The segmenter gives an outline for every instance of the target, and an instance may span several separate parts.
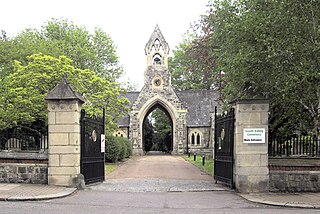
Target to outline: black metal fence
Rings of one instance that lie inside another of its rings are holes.
[[[0,150],[19,151],[35,151],[46,150],[48,147],[48,129],[46,128],[40,131],[27,127],[18,126],[13,128],[2,130],[0,132]]]
[[[294,156],[304,156],[319,157],[320,155],[320,140],[313,136],[294,136],[290,137],[269,137],[269,143],[268,147],[269,151],[269,156],[275,157],[279,157],[283,156],[287,157]]]

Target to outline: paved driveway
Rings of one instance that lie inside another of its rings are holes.
[[[215,184],[213,177],[206,174],[190,163],[186,161],[180,156],[160,155],[145,156],[136,156],[127,161],[106,177],[106,181],[102,184],[90,187],[95,190],[125,192],[183,192],[202,191],[225,190],[229,189],[219,184]]]
[[[107,179],[113,179],[136,178],[141,178],[146,179],[150,178],[157,179],[168,179],[191,180],[200,180],[213,181],[212,177],[201,171],[196,167],[183,159],[183,158],[179,156],[161,155],[149,155],[145,156],[135,156],[126,162],[122,165],[115,171],[107,176]]]

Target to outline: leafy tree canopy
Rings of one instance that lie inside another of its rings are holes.
[[[122,75],[122,69],[119,64],[118,57],[116,53],[116,47],[110,36],[103,32],[100,28],[96,28],[92,34],[84,27],[78,26],[68,20],[60,19],[53,19],[43,24],[40,30],[34,29],[26,29],[13,38],[7,38],[5,32],[2,32],[2,36],[0,38],[0,64],[2,68],[1,72],[3,76],[10,74],[13,70],[13,61],[18,60],[23,64],[27,63],[27,56],[37,53],[58,57],[62,55],[72,59],[72,64],[75,68],[84,69],[89,69],[95,72],[102,77],[114,82]]]
[[[320,57],[320,5],[318,1],[283,0],[273,1],[249,0],[242,1],[224,0],[211,0],[208,14],[200,19],[198,25],[193,26],[195,36],[191,41],[187,40],[183,41],[174,53],[174,57],[170,60],[175,64],[171,65],[172,75],[177,88],[185,89],[209,86],[218,89],[223,92],[220,97],[226,105],[231,100],[237,98],[252,98],[257,97],[268,98],[271,103],[270,126],[272,132],[279,131],[283,134],[291,134],[296,131],[310,131],[310,125],[318,136],[320,132]],[[190,83],[183,83],[183,80],[190,81]],[[207,85],[205,81],[212,82]]]
[[[292,127],[285,132],[296,130],[300,124],[294,124],[298,117],[303,121],[305,112],[309,113],[309,121],[313,121],[314,129],[319,135],[320,115],[320,63],[319,59],[320,53],[320,33],[319,29],[320,17],[320,5],[318,1],[281,0],[277,1],[261,1],[257,0],[241,1],[219,0],[214,2],[214,10],[207,21],[215,28],[211,38],[212,45],[219,46],[216,56],[217,60],[217,69],[225,71],[226,84],[224,90],[226,97],[230,99],[237,97],[265,97],[270,98],[273,114],[281,112],[283,120],[291,121]]]
[[[102,108],[106,108],[106,127],[109,131],[116,128],[116,118],[123,115],[127,110],[128,100],[123,98],[119,98],[121,90],[117,83],[108,81],[92,70],[74,68],[72,60],[64,56],[56,57],[40,54],[33,54],[27,58],[26,66],[18,61],[14,61],[14,71],[3,80],[3,84],[0,87],[1,91],[0,98],[0,127],[5,128],[20,124],[31,124],[37,120],[46,121],[47,115],[47,104],[44,99],[48,92],[61,80],[63,75],[66,74],[67,78],[79,93],[82,94],[86,102],[83,107],[92,115],[101,115]]]
[[[183,40],[176,48],[173,52],[173,56],[169,58],[169,68],[172,74],[172,84],[174,88],[178,90],[201,89],[212,89],[217,87],[217,83],[218,73],[215,68],[215,60],[211,46],[210,41],[210,25],[208,25],[206,21],[207,17],[203,16],[199,21],[192,25],[189,31]]]
[[[172,130],[171,123],[169,117],[165,114],[163,110],[159,108],[156,108],[155,110],[151,112],[145,120],[143,125],[144,131],[144,146],[145,151],[157,151],[170,152],[172,148],[172,140],[171,142]]]

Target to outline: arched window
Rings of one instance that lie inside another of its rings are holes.
[[[191,139],[191,144],[194,145],[195,143],[195,136],[196,135],[192,134]]]
[[[113,134],[114,136],[119,137],[124,137],[127,135],[121,130],[119,130]]]
[[[191,142],[191,145],[195,145],[197,146],[201,145],[201,143],[202,133],[198,130],[196,131],[192,131],[189,136],[191,138],[189,138]]]
[[[153,57],[153,64],[156,65],[161,65],[162,63],[162,56],[161,55],[157,53],[157,55],[156,53]]]
[[[197,142],[196,140],[198,146],[199,145],[200,145],[201,140],[200,135],[198,132],[197,137]]]

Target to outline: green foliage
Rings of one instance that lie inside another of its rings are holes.
[[[118,160],[120,161],[126,158],[127,154],[127,147],[124,141],[122,140],[123,138],[122,139],[118,137],[117,141],[119,142],[120,148],[120,152]]]
[[[107,162],[113,162],[120,161],[131,156],[132,152],[132,145],[130,141],[126,138],[113,136],[107,136],[106,139],[106,146],[105,157]]]
[[[118,140],[118,137],[110,136],[106,136],[105,156],[106,163],[107,162],[113,162],[113,163],[119,160],[119,158],[121,150],[121,145]]]
[[[34,29],[25,29],[15,37],[11,38],[6,37],[4,30],[1,34],[0,44],[0,129],[20,124],[24,125],[33,123],[35,121],[42,121],[44,124],[46,120],[46,104],[43,99],[46,95],[62,77],[65,72],[68,76],[68,80],[73,84],[77,91],[83,95],[86,101],[84,107],[90,115],[102,115],[102,108],[106,107],[106,127],[108,132],[116,128],[116,118],[124,114],[127,109],[123,107],[128,104],[126,99],[118,99],[120,93],[123,90],[116,82],[122,73],[122,69],[119,65],[118,58],[116,54],[116,48],[110,36],[97,27],[92,35],[84,27],[80,27],[67,20],[62,20],[52,19],[44,24],[40,30]]]
[[[119,97],[121,90],[117,84],[109,81],[101,77],[93,71],[87,69],[85,70],[73,68],[72,60],[64,56],[57,58],[41,54],[34,54],[26,58],[28,63],[24,66],[21,62],[15,61],[14,68],[14,72],[4,78],[0,93],[0,127],[5,128],[14,126],[18,124],[30,124],[37,120],[46,121],[47,115],[47,104],[44,99],[48,92],[61,80],[63,75],[66,74],[68,79],[78,92],[83,95],[86,102],[83,107],[89,115],[102,115],[102,109],[106,107],[106,127],[107,131],[113,130],[116,126],[115,118],[121,116],[127,112],[127,108],[128,100]]]
[[[3,75],[7,75],[11,73],[13,69],[13,61],[18,60],[24,64],[27,63],[27,56],[38,53],[58,57],[62,55],[72,59],[72,64],[75,68],[92,70],[100,76],[107,79],[112,82],[117,80],[121,75],[123,71],[119,64],[119,60],[116,51],[116,47],[110,36],[97,27],[91,35],[86,28],[78,26],[67,20],[52,19],[44,24],[40,30],[34,29],[25,29],[14,38],[0,39],[0,64],[3,69],[1,72]]]
[[[144,143],[145,151],[157,151],[170,152],[172,148],[171,133],[172,131],[170,119],[168,117],[161,109],[157,108],[145,119],[144,124]]]
[[[147,117],[144,121],[143,126],[143,130],[144,130],[143,134],[144,140],[144,149],[146,152],[150,151],[153,145],[154,137],[154,128],[151,122],[150,118]]]
[[[209,15],[208,23],[214,27],[211,39],[213,45],[217,45],[219,48],[216,54],[218,69],[226,72],[225,80],[227,83],[223,92],[229,100],[238,97],[268,97],[271,101],[271,117],[275,114],[280,113],[282,118],[275,126],[282,125],[290,125],[286,131],[300,129],[295,124],[299,117],[307,112],[309,116],[305,122],[306,126],[313,121],[315,131],[319,129],[320,110],[315,110],[320,108],[320,73],[319,69],[320,41],[319,25],[320,21],[320,4],[316,1],[301,2],[297,0],[263,1],[254,0],[246,1],[217,0],[213,2],[215,10]]]
[[[174,52],[174,57],[168,62],[172,71],[173,83],[177,89],[206,88],[204,85],[217,89],[221,92],[219,100],[226,104],[236,98],[268,98],[271,104],[270,129],[272,135],[290,135],[298,131],[308,131],[313,128],[313,133],[319,136],[320,132],[320,63],[319,59],[320,51],[320,33],[319,29],[320,17],[320,4],[316,1],[283,0],[277,1],[268,1],[252,0],[244,1],[222,0],[212,0],[207,15],[202,17],[198,23],[192,28],[193,32],[189,39],[184,40]],[[210,80],[210,84],[206,84],[204,80]]]
[[[173,57],[169,57],[169,68],[172,74],[172,84],[176,90],[202,89],[212,89],[217,87],[218,83],[218,77],[219,72],[216,70],[214,53],[215,49],[211,46],[210,39],[211,35],[210,26],[206,21],[207,18],[204,15],[198,22],[189,29],[193,32],[187,34],[183,41],[179,44],[173,52]]]
[[[126,153],[125,158],[129,158],[132,154],[132,150],[133,150],[131,141],[126,138],[122,138],[122,140],[125,144],[126,148]]]

